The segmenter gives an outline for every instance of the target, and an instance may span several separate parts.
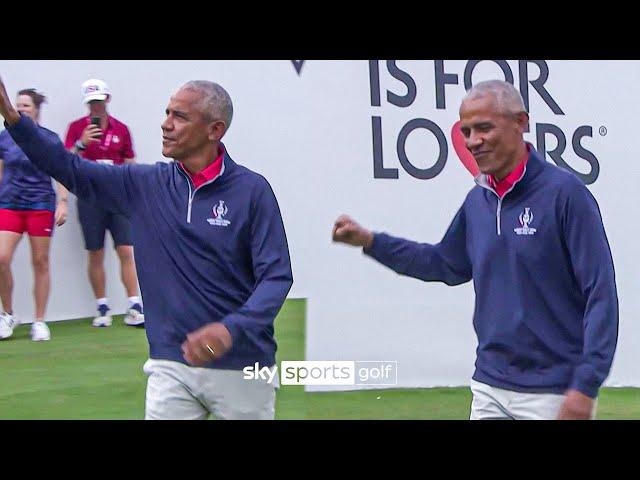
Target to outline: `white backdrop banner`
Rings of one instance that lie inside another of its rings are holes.
[[[42,124],[64,137],[68,122],[86,113],[80,97],[80,83],[89,78],[101,78],[109,84],[113,97],[108,111],[130,127],[139,163],[162,162],[160,125],[169,97],[183,82],[194,79],[216,80],[230,92],[235,108],[233,124],[224,140],[233,159],[268,177],[278,198],[287,231],[295,279],[290,297],[307,297],[306,360],[365,362],[384,359],[397,365],[397,387],[417,387],[469,385],[477,344],[472,325],[474,294],[471,284],[453,287],[401,277],[362,255],[358,250],[330,243],[331,226],[338,215],[346,212],[371,229],[430,243],[438,243],[474,181],[456,155],[451,137],[461,99],[472,84],[492,78],[508,79],[520,90],[531,115],[531,128],[526,137],[548,160],[577,173],[589,187],[599,202],[615,260],[620,307],[620,328],[618,348],[608,385],[640,386],[640,371],[636,368],[640,334],[636,318],[640,309],[640,297],[633,292],[639,265],[637,251],[638,223],[634,221],[640,198],[637,182],[640,177],[632,124],[640,99],[636,79],[640,74],[640,61],[393,61],[0,61],[0,72],[10,92],[34,86],[50,97],[42,112]],[[47,318],[54,320],[93,315],[94,308],[75,205],[71,202],[70,221],[55,233],[51,255],[52,289]],[[33,313],[28,245],[23,241],[14,260],[15,310],[26,321]],[[108,294],[116,310],[124,310],[126,301],[111,243],[107,243]],[[308,385],[313,391],[379,387],[362,385]]]

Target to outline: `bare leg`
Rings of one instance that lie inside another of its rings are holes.
[[[128,297],[137,296],[138,294],[137,279],[133,251],[133,247],[121,245],[116,248],[120,260],[121,270],[121,278],[122,282],[125,287]]]
[[[13,279],[11,269],[11,263],[17,246],[23,234],[6,231],[0,231],[0,298],[4,311],[11,313],[13,312],[12,303]]]
[[[35,320],[43,320],[49,295],[50,289],[49,251],[51,241],[51,237],[30,237],[31,250],[32,254],[32,261],[34,273],[34,287],[35,309]]]
[[[96,299],[103,298],[105,297],[106,283],[106,276],[104,268],[104,249],[99,249],[101,250],[89,251],[88,254],[89,260],[88,271],[90,282]]]

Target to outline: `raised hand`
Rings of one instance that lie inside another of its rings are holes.
[[[336,221],[332,233],[332,237],[333,241],[366,248],[370,248],[373,241],[373,233],[361,226],[350,217],[346,215],[341,215]]]
[[[15,109],[12,104],[9,96],[7,92],[1,77],[0,79],[0,114],[5,120],[7,124],[12,125],[18,122],[20,118],[19,113]]]

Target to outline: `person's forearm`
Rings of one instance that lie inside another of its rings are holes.
[[[130,193],[137,189],[127,189],[125,185],[132,173],[121,168],[109,169],[90,161],[83,159],[78,155],[69,152],[60,141],[53,141],[37,130],[34,123],[26,115],[21,121],[8,129],[9,133],[31,162],[44,172],[51,176],[79,198],[92,202],[101,202],[109,205],[109,209],[121,213],[128,212],[132,203]]]
[[[289,292],[293,282],[293,277],[287,240],[283,222],[277,201],[268,183],[264,181],[256,190],[256,195],[252,200],[254,207],[250,224],[251,240],[251,253],[255,283],[255,287],[250,297],[238,310],[225,317],[222,321],[229,331],[235,345],[240,337],[247,337],[255,340],[261,337],[270,329]]]
[[[73,186],[78,183],[78,179],[74,177],[72,165],[74,155],[64,148],[61,143],[57,144],[53,143],[42,135],[35,127],[34,123],[26,115],[21,121],[11,125],[8,131],[17,145],[24,151],[30,161],[40,169],[52,177],[59,183],[63,183],[68,190],[73,190]]]
[[[56,182],[58,194],[58,202],[67,202],[68,200],[68,191],[60,182]]]
[[[7,107],[7,111],[3,113],[3,116],[5,120],[5,122],[8,126],[12,126],[16,124],[20,119],[20,114],[11,106]]]
[[[16,110],[13,105],[6,90],[5,85],[0,77],[0,114],[4,119],[7,126],[11,126],[17,123],[20,119],[20,114]]]
[[[582,358],[575,367],[570,387],[592,398],[596,397],[600,387],[610,372],[617,344],[619,317],[618,300],[613,259],[600,213],[596,200],[584,185],[576,181],[570,188],[565,206],[566,220],[564,225],[565,239],[577,285],[585,300],[583,323],[583,339]]]
[[[245,304],[237,311],[224,317],[222,322],[229,331],[235,345],[241,336],[255,339],[260,337],[268,327],[272,326],[275,319],[282,306],[293,283],[293,279],[290,268],[283,266],[276,273],[260,282]]]

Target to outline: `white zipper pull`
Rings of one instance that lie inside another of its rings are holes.
[[[190,179],[185,175],[187,179],[187,183],[189,191],[188,198],[188,206],[187,219],[187,223],[191,223],[191,212],[193,196],[192,194],[191,185]]]

